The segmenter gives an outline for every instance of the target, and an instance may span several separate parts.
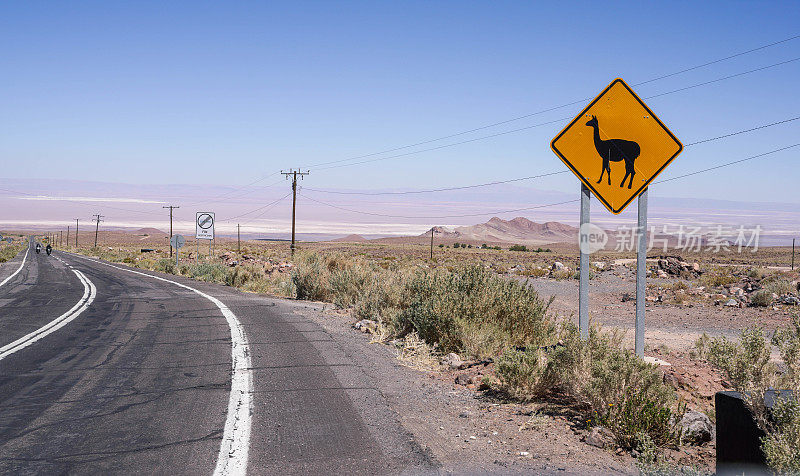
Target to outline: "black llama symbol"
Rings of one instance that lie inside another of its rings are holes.
[[[636,172],[634,166],[635,159],[640,155],[640,147],[637,142],[620,139],[611,139],[603,140],[600,138],[598,121],[595,115],[586,124],[594,129],[593,133],[594,143],[596,150],[603,160],[601,175],[597,183],[601,183],[604,173],[607,173],[608,185],[611,185],[610,168],[610,162],[625,162],[626,173],[619,187],[624,187],[625,182],[630,176],[630,180],[627,188],[631,189],[634,176]]]

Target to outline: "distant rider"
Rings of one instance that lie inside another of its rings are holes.
[[[51,255],[52,249],[52,247],[50,243],[49,242],[46,248],[46,252],[48,256]]]
[[[37,242],[35,249],[35,250],[37,254],[40,253],[41,249],[41,245],[38,243]]]

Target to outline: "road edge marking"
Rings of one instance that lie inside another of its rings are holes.
[[[253,398],[253,382],[250,350],[244,327],[232,311],[218,299],[201,291],[184,284],[154,275],[117,266],[95,259],[71,253],[67,254],[120,270],[170,283],[189,290],[209,300],[219,308],[226,320],[231,332],[231,355],[232,361],[230,394],[223,435],[215,469],[213,475],[235,475],[246,474],[252,421]]]
[[[29,252],[31,247],[29,242],[27,247],[26,252],[23,258],[23,260],[18,269],[12,274],[6,278],[1,282],[0,281],[0,286],[3,286],[5,284],[19,273],[22,269],[23,268],[27,258]]]
[[[0,348],[0,360],[25,348],[61,328],[76,318],[88,308],[94,300],[96,296],[96,288],[92,282],[80,271],[72,269],[83,285],[85,289],[82,297],[73,307],[52,321],[36,330]]]

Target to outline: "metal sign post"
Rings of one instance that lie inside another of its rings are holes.
[[[643,358],[644,348],[645,311],[646,281],[647,228],[647,212],[648,190],[647,188],[638,196],[637,257],[636,286],[636,311],[635,334],[635,354]]]
[[[588,253],[584,251],[584,246],[580,246],[588,240],[587,228],[583,225],[590,223],[590,190],[582,183],[581,188],[580,223],[580,234],[579,239],[580,259],[579,292],[579,322],[580,334],[582,339],[588,339],[589,329],[588,304],[588,292],[589,276]]]
[[[185,238],[181,235],[173,235],[170,240],[170,244],[175,250],[175,260],[176,268],[178,265],[178,250],[185,245]]]
[[[208,240],[209,246],[209,255],[212,256],[213,252],[212,243],[215,237],[215,216],[214,212],[196,212],[196,234],[195,239],[198,240],[203,239]],[[198,248],[198,260],[199,258],[199,246]]]

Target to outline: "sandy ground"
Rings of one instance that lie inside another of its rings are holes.
[[[735,338],[744,327],[757,324],[772,330],[789,323],[794,310],[792,306],[780,306],[777,311],[771,308],[714,306],[712,301],[701,302],[697,300],[686,304],[661,303],[647,302],[645,314],[645,345],[649,349],[663,344],[674,350],[687,351],[704,331],[711,336],[723,335]],[[589,291],[589,311],[591,319],[604,325],[618,328],[626,331],[626,341],[633,345],[635,320],[635,301],[622,302],[622,297],[625,292],[635,297],[635,274],[625,266],[614,266],[611,270],[598,273],[595,279],[590,280]],[[543,297],[556,296],[551,310],[558,315],[572,319],[577,323],[578,305],[578,281],[573,279],[567,280],[555,280],[547,278],[515,278],[528,281]],[[648,278],[648,297],[659,293],[651,288],[656,286],[669,287],[676,279]]]

